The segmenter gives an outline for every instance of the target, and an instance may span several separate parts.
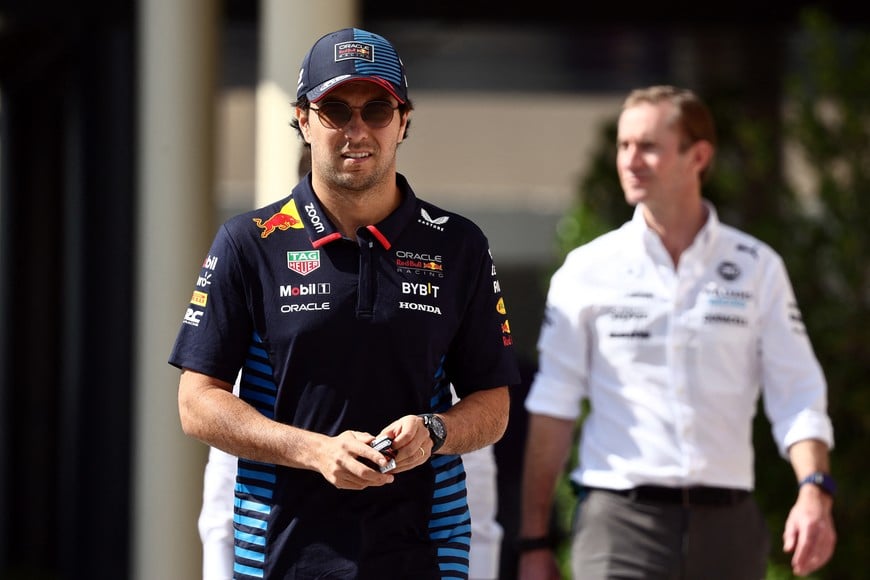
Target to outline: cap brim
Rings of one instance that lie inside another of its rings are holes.
[[[359,75],[342,75],[322,83],[307,93],[306,96],[311,103],[315,103],[322,99],[328,94],[335,89],[350,82],[361,81],[369,82],[377,85],[386,90],[402,104],[404,104],[406,99],[401,96],[393,84],[386,80],[379,77]]]

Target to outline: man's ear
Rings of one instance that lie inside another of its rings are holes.
[[[709,142],[705,140],[699,140],[693,145],[695,161],[699,169],[699,173],[703,172],[704,170],[712,165],[713,158],[715,151],[714,146]]]
[[[410,121],[411,113],[410,109],[403,114],[402,118],[402,122],[400,126],[398,142],[399,143],[403,142],[407,129],[407,125]]]
[[[300,107],[295,107],[295,114],[303,137],[307,144],[311,142],[309,133],[310,129],[309,122],[310,124],[310,109],[304,109]]]

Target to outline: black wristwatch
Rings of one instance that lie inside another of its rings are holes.
[[[420,416],[429,432],[430,437],[433,443],[431,454],[435,454],[443,445],[446,439],[447,433],[446,428],[441,418],[434,414],[421,414]]]
[[[832,497],[835,495],[837,486],[835,481],[831,475],[823,472],[814,472],[800,481],[799,486],[800,487],[806,484],[812,484],[817,486]]]

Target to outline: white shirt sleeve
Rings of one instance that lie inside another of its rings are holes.
[[[492,445],[464,454],[462,458],[465,466],[468,501],[472,524],[472,537],[470,549],[470,559],[469,576],[471,580],[496,580],[499,576],[500,553],[503,529],[496,519],[497,505],[496,466]]]
[[[579,297],[584,293],[583,277],[576,266],[583,260],[575,249],[567,258],[565,262],[553,276],[548,291],[546,309],[538,343],[539,367],[524,405],[528,412],[564,419],[573,420],[579,417],[581,410],[581,402],[586,396],[587,381],[589,372],[588,361],[589,338],[582,315],[583,306]]]
[[[765,284],[766,291],[761,298],[767,302],[762,308],[765,318],[762,328],[760,349],[761,353],[763,393],[765,411],[772,425],[773,435],[781,455],[787,459],[787,447],[798,441],[811,438],[824,441],[831,450],[834,444],[833,425],[827,413],[827,383],[821,366],[815,355],[802,320],[801,314],[784,264],[778,256],[772,256],[767,270]]]

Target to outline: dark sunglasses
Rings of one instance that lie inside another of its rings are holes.
[[[332,129],[343,129],[351,120],[354,110],[359,109],[363,121],[370,127],[374,129],[385,127],[391,123],[394,113],[399,108],[386,101],[371,101],[361,106],[352,106],[340,101],[329,101],[321,104],[316,108],[310,105],[310,109],[315,111],[323,126]]]

